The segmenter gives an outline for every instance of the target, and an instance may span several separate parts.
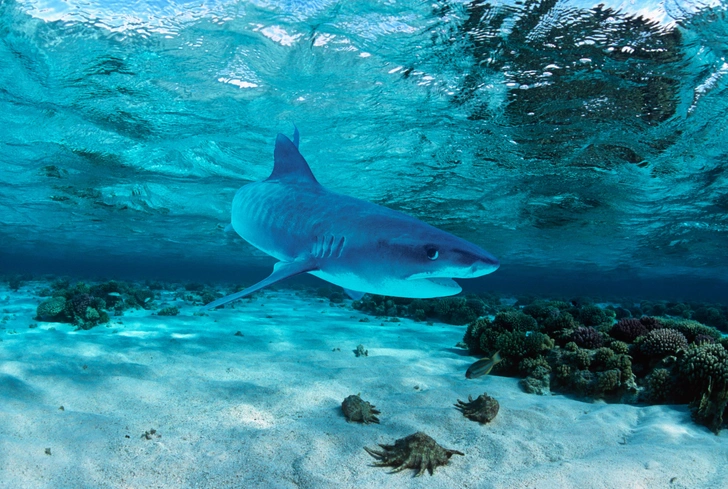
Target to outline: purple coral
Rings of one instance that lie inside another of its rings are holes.
[[[643,324],[641,320],[633,318],[626,318],[621,320],[612,327],[609,333],[615,339],[629,343],[631,343],[640,336],[646,335],[649,331],[647,327]]]
[[[579,347],[589,349],[595,349],[601,347],[603,344],[603,337],[597,330],[592,327],[578,327],[573,333],[571,338]]]
[[[687,348],[688,342],[684,335],[677,330],[671,329],[661,328],[649,332],[644,338],[640,347],[645,354],[653,356],[658,356],[673,355],[680,350]]]
[[[715,343],[715,339],[712,337],[708,335],[700,333],[695,336],[694,343],[698,345],[704,344],[709,343],[707,344],[711,344]]]
[[[91,307],[94,298],[88,294],[79,294],[74,296],[71,300],[71,306],[74,313],[79,316],[84,317],[88,307]]]
[[[646,316],[642,316],[639,321],[646,327],[647,331],[652,331],[658,329],[660,329],[664,327],[657,318]]]

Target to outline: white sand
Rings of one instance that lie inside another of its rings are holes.
[[[207,318],[191,315],[196,309],[179,302],[180,316],[158,317],[145,310],[131,313],[110,325],[77,332],[69,325],[45,323],[29,330],[39,298],[33,296],[38,282],[13,293],[0,287],[1,328],[0,341],[0,488],[380,488],[728,488],[728,432],[718,436],[692,423],[686,406],[641,407],[580,402],[559,395],[544,397],[523,393],[515,379],[494,376],[468,381],[463,374],[473,359],[453,347],[462,337],[465,328],[442,325],[429,326],[405,320],[400,323],[361,322],[359,312],[291,292],[264,292],[253,301],[242,300],[235,308],[211,312]],[[389,469],[375,467],[363,447],[392,442],[417,431],[425,431],[445,447],[464,451],[431,476],[414,478],[412,469],[390,475]],[[468,421],[452,403],[485,392],[500,400],[500,415],[489,426]],[[341,400],[355,392],[381,409],[381,425],[347,424],[340,409]],[[369,351],[369,357],[356,358],[352,351],[361,342]],[[161,437],[146,440],[140,436],[153,427]]]

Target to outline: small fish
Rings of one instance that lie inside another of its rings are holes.
[[[467,370],[465,375],[467,379],[475,378],[489,374],[495,365],[502,361],[502,359],[498,351],[490,358],[486,357],[479,360],[472,364]]]

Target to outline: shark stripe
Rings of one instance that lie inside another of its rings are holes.
[[[341,256],[344,250],[345,242],[346,244],[346,239],[345,237],[341,237],[338,243],[335,251],[336,255],[337,258],[341,258]]]

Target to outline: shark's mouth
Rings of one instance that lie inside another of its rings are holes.
[[[407,280],[421,280],[429,282],[438,286],[443,287],[461,290],[460,285],[452,279],[447,277],[437,277],[429,276],[425,274],[415,274],[407,278]]]
[[[424,279],[437,285],[450,288],[454,288],[461,289],[460,285],[452,279],[444,277],[433,277]]]

